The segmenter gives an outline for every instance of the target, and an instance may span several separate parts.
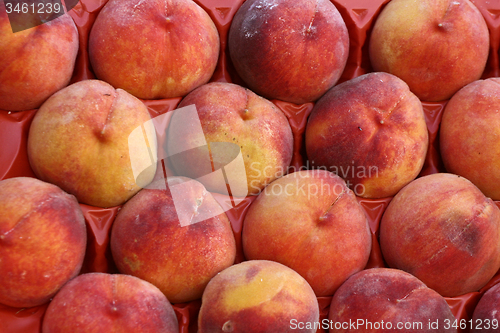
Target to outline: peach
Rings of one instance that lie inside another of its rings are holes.
[[[423,101],[440,101],[448,99],[457,91],[464,86],[480,78],[485,68],[489,52],[489,31],[483,16],[470,0],[392,0],[384,8],[375,21],[369,42],[369,57],[374,70],[393,74],[399,77],[407,83],[412,91]]]
[[[40,107],[43,102],[53,94],[68,85],[72,76],[79,47],[78,31],[75,24],[70,16],[66,14],[48,22],[22,31],[13,32],[6,10],[5,4],[2,0],[0,7],[0,109],[4,110],[15,111],[34,109]]]
[[[38,178],[57,185],[67,192],[75,195],[79,202],[98,207],[109,207],[121,205],[152,180],[156,170],[156,135],[153,127],[142,126],[151,119],[147,107],[138,99],[121,89],[115,89],[107,83],[96,80],[86,80],[72,84],[50,97],[37,112],[31,125],[28,138],[28,155],[31,166]],[[142,128],[151,140],[149,144],[151,148],[152,160],[149,155],[144,156],[132,149],[135,145],[128,139],[135,128]],[[151,168],[136,178],[133,171],[131,161],[144,157],[144,164],[152,164]]]
[[[479,80],[469,84],[457,92],[446,105],[440,127],[440,150],[442,159],[447,171],[464,177],[472,182],[487,196],[495,200],[500,200],[500,148],[498,144],[498,137],[500,133],[500,115],[498,111],[500,107],[500,78],[491,78],[484,80]]]
[[[66,284],[57,294],[47,308],[43,321],[42,328],[43,333],[69,332],[78,333],[96,333],[100,332],[121,333],[131,332],[152,333],[179,333],[177,317],[171,304],[157,287],[143,280],[129,275],[98,273],[89,273],[78,276]]]
[[[89,55],[92,67],[97,77],[142,99],[160,99],[184,96],[197,87],[209,81],[217,65],[220,43],[218,32],[211,18],[201,7],[191,0],[155,0],[151,1],[135,0],[109,0],[103,8],[96,19],[89,36]]]
[[[341,176],[354,191],[356,195],[367,198],[381,198],[395,195],[400,189],[418,176],[424,164],[428,146],[428,134],[422,104],[403,81],[393,75],[385,73],[369,73],[343,83],[331,89],[316,103],[308,120],[305,133],[306,151],[312,167],[323,167]]]
[[[329,312],[329,332],[389,332],[393,331],[402,332],[457,332],[457,328],[452,328],[455,318],[445,299],[414,276],[403,271],[389,268],[374,268],[362,271],[349,278],[337,291],[332,299]]]
[[[293,135],[286,116],[271,102],[236,84],[215,82],[204,85],[193,91],[181,101],[178,108],[195,105],[198,118],[193,120],[184,115],[184,111],[180,109],[172,116],[168,131],[167,148],[171,156],[178,155],[170,160],[174,171],[177,175],[193,178],[199,178],[222,168],[240,154],[242,159],[241,172],[232,168],[232,179],[221,184],[217,183],[216,178],[204,177],[203,182],[210,191],[221,193],[227,193],[226,183],[231,184],[232,195],[240,197],[257,194],[270,182],[286,173],[293,155]],[[200,136],[193,128],[196,120],[201,126],[204,136]],[[233,144],[216,150],[216,144],[227,143]]]
[[[345,23],[333,3],[327,0],[301,0],[297,1],[275,0],[248,0],[243,3],[234,16],[228,35],[228,44],[230,57],[237,72],[252,91],[266,98],[277,99],[298,104],[315,101],[320,97],[338,81],[345,67],[349,51],[349,38]]]
[[[364,268],[368,261],[371,249],[371,235],[365,214],[353,193],[341,178],[330,172],[323,170],[301,170],[287,175],[274,181],[264,189],[250,207],[243,222],[242,239],[244,254],[247,259],[261,259],[279,262],[298,272],[311,286],[317,296],[331,296],[335,291],[348,277]]]
[[[470,324],[471,333],[486,332],[497,332],[500,327],[500,284],[496,284],[485,292],[477,304],[474,310]]]
[[[390,202],[380,222],[380,244],[383,256],[389,266],[407,271],[421,280],[429,287],[446,297],[453,297],[476,291],[485,286],[500,268],[500,210],[491,199],[485,197],[478,188],[465,178],[452,174],[438,173],[419,178],[406,186]]]
[[[318,302],[311,287],[298,273],[283,265],[272,261],[260,260],[251,260],[234,265],[226,269],[212,279],[203,294],[201,307],[198,318],[198,325],[199,333],[224,332],[258,333],[271,332],[295,332],[294,324],[305,323],[314,323],[319,321],[319,309]],[[316,329],[304,329],[299,332],[316,332]]]
[[[110,241],[112,255],[120,272],[141,278],[157,286],[172,303],[187,302],[201,298],[204,289],[212,277],[234,263],[236,254],[235,240],[228,218],[212,195],[199,182],[185,178],[169,177],[167,181],[159,180],[142,190],[126,203],[119,212],[113,224]]]
[[[81,209],[74,197],[66,193],[56,186],[34,178],[17,177],[0,181],[0,303],[14,307],[31,307],[41,305],[49,301],[64,284],[78,274],[82,266],[85,254],[87,238],[85,222]]]

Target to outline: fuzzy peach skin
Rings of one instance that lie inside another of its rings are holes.
[[[28,154],[30,165],[38,178],[56,184],[66,191],[75,195],[79,202],[99,207],[109,207],[121,205],[148,183],[152,181],[156,168],[156,141],[149,142],[153,158],[152,163],[148,155],[145,163],[151,163],[151,167],[136,180],[132,168],[131,159],[138,159],[141,155],[131,149],[129,138],[133,130],[141,126],[149,138],[156,139],[154,128],[142,126],[151,119],[147,108],[141,101],[123,90],[114,88],[105,82],[97,80],[86,80],[72,84],[49,98],[36,113],[30,128],[28,139]]]
[[[421,103],[404,82],[395,76],[387,73],[369,73],[335,86],[316,103],[308,120],[305,133],[306,151],[311,167],[324,167],[345,179],[349,187],[359,196],[367,198],[381,198],[395,195],[400,189],[418,176],[424,163],[428,145],[428,132]]]
[[[276,180],[266,187],[250,207],[244,219],[242,234],[242,243],[246,259],[261,259],[277,261],[293,269],[306,279],[318,296],[331,296],[335,291],[348,277],[364,268],[368,261],[371,249],[371,235],[367,219],[353,192],[349,189],[341,178],[330,172],[323,170],[303,170],[286,175]]]
[[[496,284],[496,285],[487,290],[482,296],[475,308],[473,313],[470,327],[471,329],[471,333],[488,332],[497,332],[500,328],[500,284]]]
[[[318,302],[310,286],[298,273],[283,265],[272,261],[260,260],[251,260],[229,267],[213,278],[208,285],[203,295],[201,307],[198,318],[198,333],[232,332],[249,333],[280,332],[316,332],[316,329],[294,329],[294,320],[301,323],[319,321],[319,309]]]
[[[203,291],[213,276],[234,263],[236,254],[235,240],[228,218],[214,198],[199,182],[185,178],[171,177],[167,181],[159,180],[140,192],[125,204],[118,214],[113,224],[110,241],[112,255],[120,272],[136,276],[156,285],[172,303],[187,302],[201,298]],[[180,197],[174,198],[170,189],[178,185],[186,185],[181,190]],[[187,225],[181,225],[181,216],[186,216],[191,219]],[[196,216],[205,216],[201,221],[195,220]]]
[[[362,271],[349,278],[337,291],[332,299],[329,311],[329,332],[409,332],[429,332],[452,333],[458,331],[453,326],[455,318],[445,299],[414,276],[403,271],[389,268],[375,268]]]
[[[440,150],[442,159],[447,171],[460,175],[470,180],[487,196],[494,200],[500,200],[500,147],[497,142],[500,134],[500,115],[498,111],[500,107],[500,78],[490,78],[485,80],[479,80],[469,84],[457,92],[446,105],[440,127]]]
[[[405,81],[413,92],[423,101],[440,101],[448,99],[457,91],[464,86],[480,78],[485,68],[489,52],[489,33],[488,28],[482,15],[472,2],[468,0],[391,0],[376,19],[369,42],[369,57],[374,70],[386,72],[396,75]]]
[[[42,333],[60,333],[64,332],[81,333],[98,333],[102,332],[117,333],[139,332],[144,333],[179,333],[177,317],[171,304],[158,288],[143,280],[129,275],[98,273],[89,273],[78,276],[66,284],[58,293],[50,303],[45,314],[42,326]]]
[[[315,101],[320,97],[338,81],[345,67],[349,51],[349,39],[346,25],[333,3],[327,0],[300,0],[296,1],[278,0],[247,0],[239,8],[232,21],[228,37],[229,54],[237,72],[250,88],[258,94],[270,99],[277,99],[298,104]]]
[[[384,259],[390,267],[402,269],[416,276],[428,286],[446,297],[453,297],[479,290],[493,277],[500,267],[500,210],[491,199],[487,198],[468,179],[452,174],[438,173],[419,178],[406,186],[390,202],[380,222],[380,245]]]
[[[100,12],[92,28],[89,38],[89,55],[92,67],[97,77],[142,99],[160,99],[184,96],[197,87],[209,81],[215,69],[218,60],[220,44],[218,32],[213,22],[207,13],[192,0],[109,0]]]
[[[181,101],[178,108],[195,105],[204,135],[204,139],[208,145],[219,142],[233,143],[237,151],[241,153],[245,169],[242,173],[232,177],[231,188],[245,189],[244,193],[231,193],[235,196],[242,196],[258,194],[270,182],[286,173],[291,161],[293,152],[293,135],[286,116],[273,103],[238,85],[227,83],[214,82],[205,85],[193,91]],[[210,156],[203,150],[191,150],[181,158],[171,159],[172,166],[177,175],[193,178],[197,178],[201,175],[206,175],[224,166],[231,159],[226,156]],[[200,139],[186,123],[181,114],[177,116],[173,114],[168,132],[167,145],[167,151],[183,149],[189,147],[201,145]],[[205,177],[204,183],[210,191],[221,193],[228,190],[224,183],[221,188],[215,180]],[[227,149],[227,154],[234,149]]]
[[[3,0],[0,4],[0,110],[18,111],[38,108],[51,95],[68,85],[72,76],[79,47],[78,31],[71,17],[67,13],[44,24],[25,30],[13,33]]]
[[[66,193],[56,186],[34,178],[19,177],[7,179],[0,181],[0,303],[14,307],[31,307],[40,305],[49,301],[64,284],[79,273],[85,256],[87,238],[85,222],[81,209],[74,197]]]

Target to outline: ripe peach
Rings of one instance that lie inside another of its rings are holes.
[[[419,178],[406,186],[392,199],[385,212],[380,223],[380,244],[383,256],[390,267],[402,269],[414,275],[443,296],[452,297],[479,290],[493,277],[500,267],[500,210],[491,199],[485,197],[478,188],[465,178],[451,174],[438,173]]]
[[[19,177],[7,179],[0,181],[0,303],[14,307],[31,307],[41,305],[49,301],[64,284],[79,273],[84,259],[87,239],[86,228],[83,214],[75,198],[69,195],[56,186],[34,178]]]
[[[387,73],[369,73],[343,83],[331,89],[316,103],[308,120],[305,136],[307,154],[313,167],[324,167],[345,179],[356,195],[367,198],[381,198],[395,195],[401,188],[417,177],[423,167],[428,146],[428,132],[421,103],[404,82],[395,76]]]
[[[236,254],[235,240],[229,220],[218,203],[200,182],[185,178],[169,177],[167,181],[159,180],[142,190],[126,203],[119,212],[113,224],[110,241],[112,255],[120,272],[141,278],[157,286],[172,303],[186,302],[201,298],[204,289],[212,277],[234,263]]]
[[[0,5],[0,109],[4,110],[15,111],[34,109],[40,107],[43,102],[53,94],[68,85],[72,76],[79,47],[78,31],[75,24],[70,16],[66,14],[48,22],[23,31],[13,32],[9,20],[3,0]]]
[[[244,254],[247,259],[260,259],[277,261],[293,269],[306,279],[317,296],[331,296],[335,291],[348,277],[364,268],[368,261],[371,249],[371,236],[366,216],[353,193],[341,178],[330,172],[322,170],[302,170],[287,175],[274,181],[264,189],[250,207],[243,222],[242,239]]]
[[[457,332],[457,328],[452,328],[455,318],[445,299],[414,276],[403,271],[389,268],[375,268],[362,271],[349,278],[337,291],[332,299],[329,312],[329,332],[444,332]],[[449,329],[444,328],[449,325]]]
[[[230,28],[228,38],[229,54],[237,72],[249,87],[258,94],[270,99],[277,99],[298,104],[315,101],[320,97],[338,81],[345,67],[349,51],[349,40],[347,28],[340,14],[332,2],[325,0],[297,0],[293,1],[281,0],[246,0],[235,15]]]
[[[485,68],[489,52],[489,33],[488,28],[482,15],[472,2],[468,0],[392,0],[384,8],[376,20],[371,35],[369,43],[369,56],[374,70],[391,73],[399,77],[409,85],[411,91],[424,101],[439,101],[448,99],[457,91],[464,86],[480,78]]]
[[[294,320],[301,323],[311,323],[319,321],[319,309],[318,302],[313,291],[309,285],[298,273],[283,265],[275,262],[262,260],[251,260],[234,265],[226,269],[217,275],[211,280],[203,294],[202,302],[198,320],[199,333],[232,332],[251,333],[278,332],[296,332],[293,328]],[[299,331],[314,333],[315,329]]]
[[[486,332],[498,332],[500,325],[500,284],[496,284],[485,292],[477,304],[475,308],[472,316],[470,328],[471,328],[471,333]]]
[[[177,175],[195,178],[207,175],[225,166],[240,153],[244,166],[242,172],[234,171],[229,182],[231,189],[237,189],[237,193],[232,192],[232,196],[243,196],[257,194],[270,182],[286,173],[293,155],[293,135],[286,116],[271,102],[240,86],[229,83],[214,82],[205,85],[193,91],[181,101],[178,108],[195,105],[204,137],[200,137],[193,129],[194,121],[188,123],[181,110],[172,116],[168,131],[167,146],[170,155],[186,151],[180,158],[171,158],[171,164]],[[226,183],[218,184],[215,178],[206,177],[202,180],[209,190],[220,193],[227,193]],[[231,143],[234,148],[214,150],[217,143]],[[193,147],[201,147],[198,149],[190,149]]]
[[[133,276],[117,274],[93,273],[87,273],[79,276],[68,282],[57,294],[51,302],[48,307],[43,320],[42,333],[68,332],[79,333],[96,333],[101,332],[124,333],[132,332],[151,333],[179,333],[178,321],[172,306],[166,297],[154,285]]]
[[[500,134],[500,115],[498,111],[500,107],[500,79],[492,78],[484,80],[479,80],[469,84],[457,92],[446,105],[440,127],[440,150],[444,165],[448,172],[463,176],[472,182],[487,196],[495,200],[500,200],[500,147],[497,142]]]
[[[136,180],[132,169],[131,160],[142,157],[133,150],[129,138],[133,130],[141,126],[152,140],[156,139],[154,128],[144,127],[145,123],[151,119],[147,108],[141,101],[123,90],[114,88],[105,82],[94,80],[86,80],[72,84],[50,97],[37,112],[31,125],[28,138],[28,155],[31,166],[38,178],[56,184],[66,191],[76,196],[79,202],[100,207],[108,207],[121,205],[152,180],[156,169],[156,162],[150,161],[149,155],[145,157],[144,163],[153,163],[151,167]],[[156,157],[156,141],[150,141],[150,146],[154,161]]]
[[[197,87],[209,81],[215,69],[218,60],[220,44],[218,32],[210,17],[196,2],[189,0],[109,0],[99,13],[90,33],[89,40],[89,55],[92,67],[97,77],[142,99],[158,99],[184,96]]]

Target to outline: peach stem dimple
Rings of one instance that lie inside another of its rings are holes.
[[[404,301],[412,294],[416,291],[420,289],[425,289],[425,287],[423,286],[421,286],[415,289],[410,290],[406,295],[398,299],[396,299],[396,303],[398,303],[402,301]]]
[[[241,112],[241,116],[242,120],[248,120],[252,119],[250,117],[250,110],[247,108],[246,108]]]
[[[227,321],[223,324],[222,331],[225,332],[232,332],[233,330],[232,322],[230,321],[231,320]]]
[[[139,7],[144,1],[145,0],[141,0],[136,4],[134,5],[133,9],[137,9],[137,7]]]
[[[378,108],[375,108],[382,117],[382,120],[380,120],[380,124],[384,124],[384,120],[390,117],[390,116],[394,110],[396,110],[401,103],[406,97],[406,95],[403,95],[394,105],[392,108],[387,111],[382,111]]]
[[[112,282],[112,302],[111,311],[114,313],[116,313],[118,309],[117,308],[116,304],[117,286],[117,277],[113,275],[111,280]]]
[[[339,195],[329,207],[327,211],[321,216],[320,217],[319,219],[321,222],[325,220],[328,214],[333,207],[338,201],[346,192],[346,189],[343,189],[343,190]]]
[[[115,103],[117,99],[117,92],[115,89],[114,93],[113,100],[107,113],[107,115],[101,131],[100,133],[102,138],[103,135],[104,137],[106,127],[112,117],[111,115],[114,109]],[[106,96],[112,96],[109,94],[103,94]]]
[[[249,102],[249,90],[247,89],[245,89],[246,97],[245,107],[244,108],[241,116],[243,120],[247,120],[248,118],[249,107],[248,109]]]
[[[306,34],[307,34],[311,33],[313,22],[315,18],[316,14],[318,11],[318,1],[316,1],[315,9],[313,13],[313,15],[309,24],[308,28],[306,30]]]

